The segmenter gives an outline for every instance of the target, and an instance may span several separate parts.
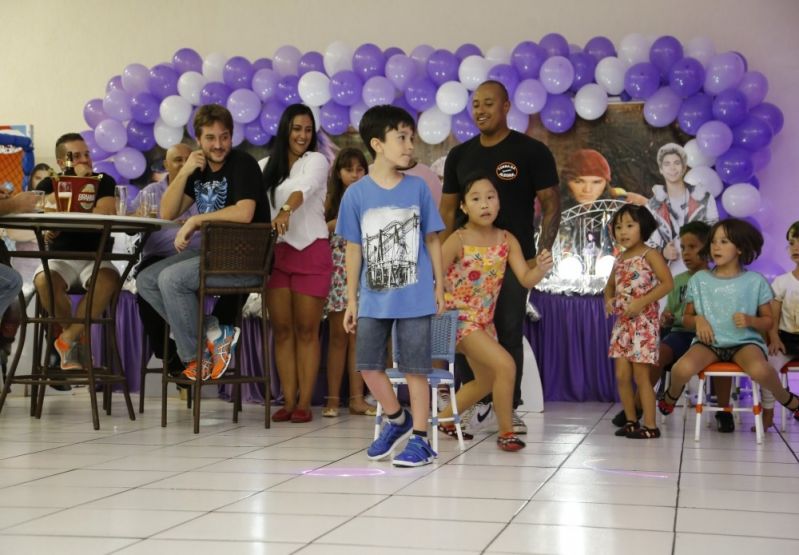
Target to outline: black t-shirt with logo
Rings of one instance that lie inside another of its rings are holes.
[[[254,200],[256,204],[252,223],[262,223],[270,221],[270,214],[262,181],[261,172],[257,162],[252,156],[245,152],[237,150],[231,150],[222,167],[217,171],[212,171],[208,165],[203,171],[197,170],[187,179],[184,193],[193,199],[200,214],[217,211],[228,206],[235,205],[238,201],[248,199]]]
[[[491,178],[499,194],[500,209],[495,225],[513,233],[519,241],[525,258],[529,259],[535,257],[534,226],[534,203],[537,191],[558,185],[558,176],[554,158],[548,147],[541,142],[521,133],[511,130],[509,135],[496,145],[488,147],[481,145],[479,135],[449,151],[445,164],[443,194],[461,194],[468,179],[482,175]]]
[[[77,251],[81,252],[97,250],[102,236],[101,232],[85,232],[61,231],[50,246],[50,251]],[[78,196],[85,212],[91,212],[99,199],[114,196],[116,183],[112,177],[106,174],[91,174],[100,178],[98,187],[93,201],[90,200],[93,192],[89,190],[83,192]],[[50,195],[53,191],[53,181],[48,177],[40,181],[36,188]],[[106,246],[106,250],[111,250],[114,240],[109,240]]]

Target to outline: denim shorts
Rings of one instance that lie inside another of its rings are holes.
[[[395,351],[399,370],[404,373],[428,375],[432,370],[431,345],[431,316],[424,316],[415,318],[383,319],[364,317],[358,318],[356,338],[356,368],[360,371],[385,370],[387,347],[394,322],[397,327]]]

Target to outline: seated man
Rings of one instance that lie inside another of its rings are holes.
[[[72,310],[71,302],[67,293],[70,288],[80,286],[87,288],[95,262],[88,260],[50,260],[48,264],[53,282],[54,303],[50,298],[49,285],[42,267],[37,268],[34,278],[34,285],[46,311],[59,317],[70,317]],[[71,153],[76,176],[99,175],[93,173],[89,147],[78,133],[67,133],[56,141],[56,157],[58,165],[64,170],[67,153]],[[84,335],[84,325],[79,323],[67,325],[53,343],[60,357],[62,370],[82,369],[78,340]],[[98,273],[93,296],[92,317],[99,317],[108,306],[119,284],[119,274],[115,266],[109,261],[103,261]],[[97,251],[101,237],[101,232],[63,232],[50,234],[49,251]],[[94,202],[93,213],[112,215],[116,213],[114,194],[116,183],[111,176],[101,174]],[[39,182],[37,189],[49,194],[53,193],[53,181],[48,177]],[[87,296],[83,296],[78,306],[77,317],[85,316]],[[108,250],[112,246],[109,241]]]
[[[199,376],[204,379],[221,377],[228,367],[240,330],[228,325],[220,326],[215,317],[207,318],[206,332],[208,348],[201,361],[197,360],[197,325],[200,307],[198,296],[200,252],[190,246],[191,238],[205,221],[260,223],[269,222],[269,211],[258,164],[248,153],[232,149],[233,120],[229,111],[218,105],[204,105],[197,110],[193,123],[200,150],[192,152],[182,168],[170,182],[161,200],[160,216],[165,219],[175,219],[196,203],[199,214],[189,218],[175,235],[174,245],[178,253],[143,270],[137,277],[137,288],[140,294],[169,324],[176,343],[178,355],[185,365],[184,376],[193,380]],[[253,284],[253,277],[230,275],[213,278],[213,285],[233,286]]]

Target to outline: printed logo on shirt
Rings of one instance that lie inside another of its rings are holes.
[[[420,232],[420,211],[418,205],[409,208],[385,207],[370,209],[364,214],[362,228],[362,243],[366,267],[366,277],[368,288],[377,291],[402,288],[417,283],[417,272]]]
[[[221,180],[201,181],[195,181],[194,186],[195,200],[198,211],[201,214],[217,211],[225,207],[228,190],[228,185],[227,178],[223,177]]]
[[[504,181],[511,181],[517,178],[519,173],[518,167],[512,162],[501,162],[496,168],[496,176],[500,179]]]

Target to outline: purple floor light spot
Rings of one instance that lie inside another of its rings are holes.
[[[302,473],[307,476],[336,477],[361,477],[380,476],[385,474],[384,470],[373,468],[321,468],[317,469],[305,471]]]

